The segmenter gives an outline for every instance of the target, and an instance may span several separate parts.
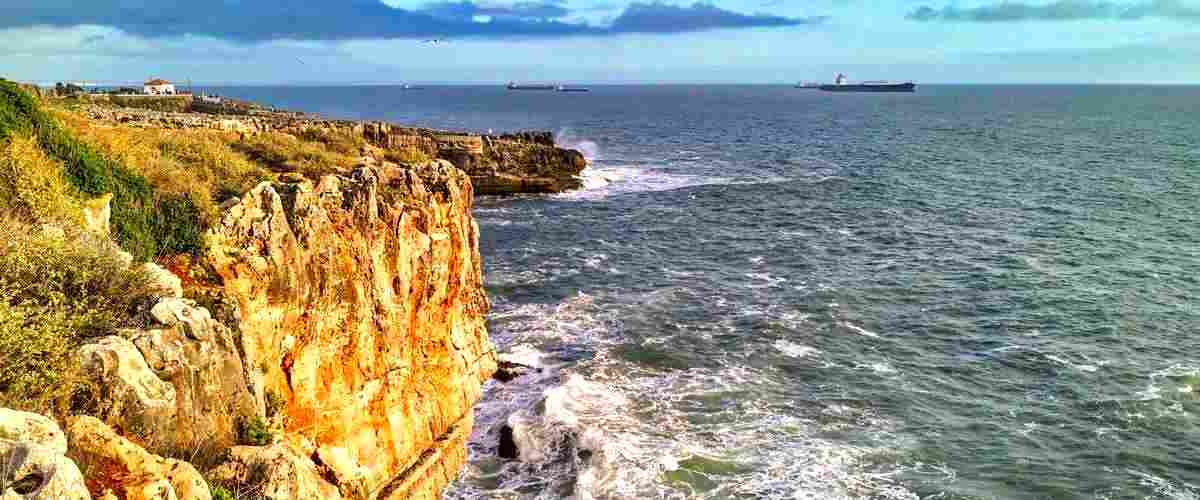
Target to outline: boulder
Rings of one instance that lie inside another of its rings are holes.
[[[5,408],[0,408],[0,439],[37,444],[54,450],[60,454],[65,454],[67,450],[67,443],[65,435],[56,423],[50,418],[34,413],[17,411]]]
[[[128,431],[160,430],[171,422],[176,412],[177,393],[174,387],[156,376],[147,363],[142,353],[131,341],[119,336],[108,336],[83,346],[77,351],[81,364],[96,380],[100,389],[98,414],[107,421],[121,424]]]
[[[150,453],[137,444],[119,435],[110,427],[94,417],[86,416],[77,416],[68,419],[67,430],[73,451],[80,459],[101,470],[120,470],[124,474],[116,474],[97,481],[100,487],[114,491],[117,496],[130,500],[211,500],[211,494],[204,478],[193,466],[183,461],[160,457]]]
[[[181,279],[176,275],[152,262],[143,263],[142,269],[151,277],[151,285],[161,290],[168,297],[180,298],[183,296],[182,283]]]
[[[234,486],[231,490],[247,492],[249,497],[267,500],[315,499],[340,500],[343,496],[337,487],[325,480],[318,466],[300,451],[282,442],[269,446],[238,446],[230,449],[230,461],[213,470],[210,475],[217,481]]]
[[[212,317],[208,310],[187,299],[167,297],[159,300],[151,310],[151,315],[163,328],[124,331],[122,337],[105,337],[80,349],[81,359],[100,387],[100,402],[97,414],[110,424],[144,438],[153,445],[175,448],[218,448],[232,446],[236,442],[239,422],[263,414],[247,384],[245,370],[231,331]]]
[[[78,468],[73,461],[65,457],[67,450],[66,436],[54,421],[42,415],[0,408],[0,500],[82,500],[91,498]]]
[[[74,462],[57,449],[30,442],[22,442],[0,439],[0,500],[90,500],[91,498],[81,473]]]

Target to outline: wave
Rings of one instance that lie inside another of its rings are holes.
[[[623,311],[606,307],[604,298],[581,293],[557,304],[499,304],[492,318],[493,336],[505,360],[536,368],[508,383],[489,382],[477,411],[476,426],[470,442],[471,460],[462,478],[445,495],[452,500],[507,498],[515,500],[685,498],[702,500],[735,497],[762,498],[917,498],[894,481],[892,472],[876,470],[878,455],[894,448],[891,422],[870,410],[838,403],[792,402],[801,407],[795,414],[779,414],[774,396],[780,383],[772,367],[732,366],[660,371],[624,359],[620,352],[631,347],[621,324]],[[784,355],[799,358],[822,355],[818,349],[781,339],[772,346]],[[850,445],[823,436],[850,430],[881,446]],[[515,459],[499,459],[502,440],[517,451]],[[661,290],[634,301],[642,304],[660,299]],[[808,316],[795,312],[787,320],[803,324]],[[889,373],[890,365],[863,367]]]

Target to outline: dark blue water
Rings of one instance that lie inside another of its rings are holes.
[[[1200,307],[1200,100],[1199,87],[927,86],[910,95],[829,94],[778,86],[602,86],[587,94],[511,93],[492,87],[398,88],[242,88],[224,93],[329,115],[471,130],[549,129],[593,158],[587,190],[569,195],[478,200],[488,290],[495,304],[490,329],[503,353],[545,369],[508,384],[492,384],[478,414],[471,464],[449,498],[941,498],[945,499],[1200,498]],[[494,457],[500,425],[510,425],[523,453],[520,463]]]

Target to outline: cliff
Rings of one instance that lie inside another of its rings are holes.
[[[449,164],[437,162],[417,169],[386,166],[359,168],[346,176],[327,176],[315,182],[263,184],[229,206],[219,224],[211,230],[205,261],[217,273],[219,290],[237,305],[247,379],[258,402],[278,401],[284,433],[281,443],[321,468],[322,477],[348,498],[436,498],[465,460],[465,438],[472,425],[472,407],[479,397],[481,384],[495,371],[494,352],[484,327],[488,303],[483,291],[477,227],[471,216],[471,185],[466,176]]]
[[[159,252],[153,262],[139,262],[111,239],[131,198],[108,195],[80,201],[71,164],[90,174],[120,177],[101,186],[146,185],[145,209],[157,222],[178,205],[154,200],[165,187],[139,177],[148,167],[113,163],[57,126],[28,97],[3,86],[0,108],[18,110],[0,123],[0,206],[0,226],[10,237],[0,243],[0,393],[3,406],[35,410],[53,417],[0,408],[0,486],[0,496],[30,499],[113,497],[127,499],[293,498],[436,499],[466,461],[466,443],[482,384],[497,368],[484,322],[490,305],[484,291],[471,177],[443,159],[402,165],[365,156],[358,166],[316,176],[284,171],[219,204],[213,219],[194,218],[204,229],[191,253]],[[154,230],[145,237],[164,241],[178,234]],[[39,407],[34,393],[54,400]],[[47,291],[28,285],[40,279]]]
[[[475,194],[498,195],[525,193],[556,193],[580,188],[582,184],[581,173],[588,163],[580,151],[557,147],[550,132],[530,132],[496,135],[486,135],[399,126],[383,122],[360,122],[344,120],[326,120],[293,113],[261,110],[251,115],[192,113],[176,113],[92,105],[83,108],[91,120],[125,125],[174,129],[201,128],[256,134],[266,132],[280,132],[297,135],[312,131],[328,132],[362,138],[369,144],[388,152],[415,154],[448,161],[469,175],[474,185]]]

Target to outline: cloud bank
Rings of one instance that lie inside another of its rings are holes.
[[[284,39],[307,40],[396,39],[430,37],[492,38],[598,36],[632,33],[677,33],[721,29],[800,26],[821,23],[823,17],[797,18],[763,14],[743,15],[701,2],[684,7],[655,3],[631,3],[608,27],[561,20],[572,13],[560,0],[490,4],[467,0],[434,2],[416,9],[393,8],[377,0],[215,0],[197,3],[193,0],[93,0],[85,3],[74,0],[5,0],[0,3],[0,28],[104,26],[142,37],[155,38],[189,35],[204,36],[242,42],[259,42]]]
[[[906,17],[911,20],[925,22],[983,22],[1110,20],[1137,20],[1153,18],[1200,21],[1200,8],[1187,5],[1179,0],[1154,0],[1138,3],[1119,3],[1091,0],[1059,0],[1048,4],[1032,4],[1015,1],[1008,1],[979,7],[967,8],[948,6],[941,9],[923,6],[908,13]]]

